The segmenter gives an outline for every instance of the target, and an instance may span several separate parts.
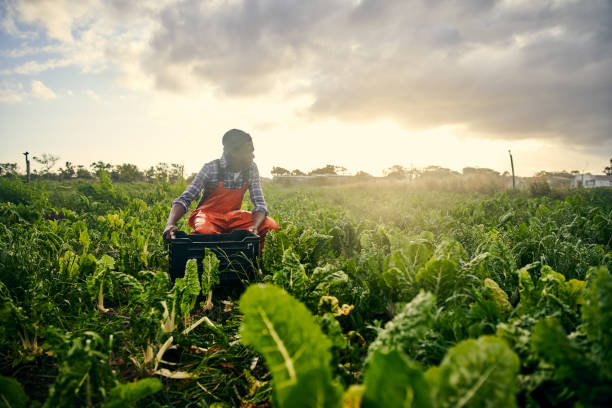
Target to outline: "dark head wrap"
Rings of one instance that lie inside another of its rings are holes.
[[[242,130],[236,129],[231,129],[225,133],[222,140],[223,146],[225,151],[230,151],[234,150],[239,147],[246,142],[252,143],[252,139],[250,135]]]

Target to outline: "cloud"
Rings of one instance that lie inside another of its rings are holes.
[[[185,0],[163,10],[159,15],[159,26],[150,41],[151,51],[143,61],[143,68],[155,76],[157,87],[180,92],[193,81],[203,82],[230,96],[262,95],[280,87],[291,93],[286,85],[301,81],[299,91],[313,96],[314,102],[308,113],[314,118],[333,118],[351,121],[390,118],[411,129],[426,129],[446,125],[461,124],[483,137],[509,139],[550,138],[580,145],[609,143],[612,118],[612,3],[604,0],[582,1],[420,1],[365,0],[359,1],[286,0],[215,2],[203,3],[196,0]]]
[[[87,0],[13,0],[0,22],[4,31],[24,40],[22,49],[2,52],[5,58],[32,58],[0,72],[5,75],[31,75],[67,66],[77,66],[84,72],[112,75],[124,88],[144,90],[156,89],[180,93],[211,89],[226,99],[284,95],[285,100],[307,99],[313,101],[306,111],[295,112],[301,118],[355,122],[389,119],[412,131],[459,125],[473,136],[494,139],[549,139],[580,147],[612,145],[612,3],[606,0],[469,0],[459,1],[393,0],[213,0],[167,0],[155,2],[135,2]],[[37,33],[23,31],[23,24],[42,29],[50,43],[34,46],[28,38]]]
[[[51,89],[44,85],[41,81],[33,80],[31,83],[31,91],[32,97],[39,99],[45,99],[45,100],[57,98],[57,95]]]
[[[87,90],[86,89],[85,94],[93,100],[98,101],[100,100],[100,96],[93,91],[91,90]]]
[[[0,103],[7,103],[11,104],[18,103],[24,100],[26,94],[21,83],[16,83],[7,81],[3,81],[0,85]]]

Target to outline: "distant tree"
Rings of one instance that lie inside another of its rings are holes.
[[[73,178],[76,174],[76,172],[72,163],[67,161],[66,163],[65,161],[65,168],[61,168],[57,171],[59,171],[60,178],[64,179],[68,179]]]
[[[0,176],[3,176],[11,174],[15,174],[17,171],[17,163],[0,163]]]
[[[41,173],[44,175],[49,174],[59,159],[59,157],[52,154],[43,153],[41,156],[34,156],[33,159],[43,167]]]
[[[480,176],[491,176],[496,177],[500,175],[500,173],[499,172],[492,169],[486,168],[466,167],[462,169],[462,171],[463,175]]]
[[[371,178],[374,177],[370,174],[364,171],[358,171],[355,175],[355,177],[364,178]]]
[[[291,171],[291,175],[294,176],[306,176],[306,173],[305,173],[298,169],[295,169]]]
[[[169,178],[170,169],[168,164],[164,162],[159,162],[155,167],[155,175],[157,180],[167,182]]]
[[[93,178],[92,174],[88,171],[86,167],[82,165],[78,165],[76,171],[76,177],[80,179],[89,179]]]
[[[324,167],[315,169],[310,172],[309,175],[338,175],[338,173],[341,173],[346,172],[347,169],[345,167],[329,164]]]
[[[612,157],[610,160],[610,165],[604,168],[604,173],[609,176],[612,176]]]
[[[457,172],[450,169],[439,166],[432,165],[425,168],[423,170],[421,174],[424,176],[435,177],[447,177],[453,175],[457,175],[461,174]]]
[[[144,177],[143,173],[140,171],[136,165],[127,163],[116,166],[114,170],[117,174],[117,180],[123,182],[133,182],[142,180]]]
[[[276,166],[274,166],[271,171],[272,176],[287,176],[291,174],[292,173],[288,170],[284,168]]]
[[[394,179],[403,179],[407,177],[408,175],[408,169],[400,165],[397,165],[397,164],[383,170],[383,173],[386,177]]]
[[[99,162],[95,162],[91,163],[90,168],[92,169],[92,173],[98,175],[101,170],[108,171],[112,170],[112,165],[109,163],[105,163],[102,161],[97,161]]]
[[[174,164],[171,164],[171,169],[169,173],[169,181],[173,183],[177,183],[183,180],[184,166],[181,164],[172,163]]]
[[[156,179],[156,171],[154,166],[152,166],[149,168],[144,172],[146,181],[149,182],[154,182]]]

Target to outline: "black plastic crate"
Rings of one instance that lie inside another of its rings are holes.
[[[227,234],[187,234],[182,231],[175,231],[175,238],[170,240],[169,255],[169,274],[171,282],[174,283],[175,279],[184,277],[186,264],[188,259],[196,259],[200,278],[202,274],[202,260],[205,255],[205,249],[208,248],[216,254],[220,262],[220,285],[236,285],[253,279],[259,250],[259,237],[247,230],[236,230]]]

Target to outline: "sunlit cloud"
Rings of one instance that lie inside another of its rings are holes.
[[[28,105],[39,99],[32,84],[37,81],[57,97],[43,104],[83,103],[83,109],[98,101],[96,114],[106,116],[98,132],[122,134],[111,127],[112,115],[119,117],[129,108],[134,140],[154,132],[163,141],[167,132],[184,135],[186,143],[200,140],[205,133],[214,142],[227,128],[242,127],[263,138],[257,157],[270,162],[286,160],[302,167],[315,167],[314,160],[332,160],[334,153],[290,154],[297,145],[302,153],[315,150],[314,145],[349,147],[336,161],[343,166],[368,170],[419,161],[458,167],[461,162],[481,160],[482,165],[506,166],[507,148],[517,149],[517,157],[536,161],[522,167],[556,166],[565,161],[587,163],[612,151],[612,51],[612,2],[601,0],[406,1],[402,0],[296,0],[228,1],[168,0],[152,2],[126,2],[115,0],[6,0],[0,19],[0,34],[12,39],[0,53],[0,100],[5,106]],[[552,144],[558,157],[536,162],[537,153],[527,154],[530,148],[549,151]],[[186,150],[178,145],[171,161],[180,161]],[[261,152],[284,148],[282,157]],[[350,144],[350,135],[358,135],[362,142]],[[201,155],[194,155],[191,166],[196,167]],[[156,146],[152,145],[148,157],[154,157]],[[367,169],[358,164],[370,160]],[[493,151],[500,159],[489,160]]]
[[[35,80],[31,82],[31,86],[32,96],[39,99],[54,99],[58,97],[53,91],[40,81]]]
[[[26,94],[21,83],[17,83],[5,81],[0,82],[0,103],[14,104],[25,100]]]
[[[91,90],[86,90],[85,93],[87,96],[93,100],[98,101],[100,101],[100,96],[93,91]]]

